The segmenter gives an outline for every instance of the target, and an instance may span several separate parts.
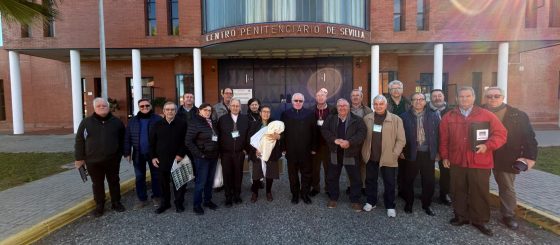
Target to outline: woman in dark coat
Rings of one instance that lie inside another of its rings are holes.
[[[273,179],[279,179],[279,170],[278,161],[282,155],[282,150],[281,146],[280,135],[275,135],[277,141],[267,162],[266,163],[266,176],[263,176],[262,165],[261,165],[260,153],[255,148],[251,146],[250,158],[253,163],[252,173],[253,183],[251,187],[252,193],[251,202],[256,202],[258,197],[258,192],[261,181],[262,178],[266,178],[266,192],[268,202],[273,200],[271,190]],[[261,128],[266,127],[270,121],[271,109],[269,106],[262,106],[260,113],[260,121],[253,122],[249,130],[249,135],[253,135],[258,132]]]
[[[199,108],[199,114],[194,117],[190,122],[187,131],[185,139],[185,144],[194,157],[195,183],[195,187],[193,200],[194,204],[193,210],[196,214],[200,215],[204,214],[203,206],[213,210],[217,209],[217,205],[211,201],[212,195],[212,190],[219,153],[218,144],[218,137],[215,131],[216,127],[216,123],[211,120],[212,106],[207,103],[202,103]],[[203,200],[203,192],[204,194],[204,203]]]
[[[260,111],[261,107],[261,101],[256,98],[252,98],[250,99],[249,99],[247,104],[248,106],[247,115],[249,119],[249,122],[260,122],[261,120]]]

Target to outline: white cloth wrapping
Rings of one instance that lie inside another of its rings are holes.
[[[250,140],[250,144],[258,150],[261,154],[260,158],[261,160],[261,165],[263,173],[263,176],[266,176],[266,163],[269,159],[272,151],[277,141],[264,136],[271,135],[275,133],[280,134],[284,131],[285,126],[282,121],[274,121],[270,123],[269,122],[268,126],[262,128],[256,133],[252,136]]]

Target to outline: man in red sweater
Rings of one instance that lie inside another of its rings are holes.
[[[461,87],[458,91],[458,100],[459,106],[445,114],[440,124],[440,154],[444,167],[450,168],[451,188],[455,217],[449,221],[453,226],[460,226],[470,223],[485,235],[492,236],[494,232],[485,225],[489,222],[490,214],[489,179],[493,166],[493,152],[505,144],[507,137],[507,131],[498,118],[491,112],[474,105],[475,93],[472,87]]]

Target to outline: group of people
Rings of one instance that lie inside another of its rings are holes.
[[[452,205],[455,216],[449,222],[455,226],[471,224],[488,236],[493,234],[487,224],[490,218],[489,199],[489,181],[491,169],[498,184],[501,203],[502,222],[513,230],[519,226],[514,218],[516,203],[514,180],[520,169],[512,167],[520,162],[529,169],[534,165],[537,155],[537,144],[533,130],[525,113],[504,103],[503,91],[496,86],[485,90],[486,104],[481,107],[475,105],[475,91],[470,87],[461,87],[457,92],[457,108],[448,108],[442,90],[437,89],[431,91],[429,104],[424,93],[415,93],[408,99],[403,96],[403,83],[397,80],[389,83],[390,96],[378,95],[372,99],[373,110],[364,105],[362,92],[356,89],[351,92],[349,101],[343,98],[338,99],[335,106],[327,103],[328,91],[322,87],[315,95],[315,105],[304,109],[305,96],[299,92],[291,96],[292,107],[281,113],[280,121],[285,125],[283,133],[265,136],[276,142],[265,163],[261,161],[262,153],[249,143],[251,136],[271,123],[271,107],[263,104],[256,98],[249,100],[247,114],[241,114],[241,101],[233,96],[233,89],[225,88],[222,92],[223,101],[213,106],[205,102],[196,108],[193,93],[186,93],[179,108],[172,102],[165,103],[162,118],[154,113],[149,100],[143,99],[138,101],[140,112],[130,119],[126,128],[119,119],[111,115],[107,101],[101,98],[94,99],[94,114],[83,120],[77,132],[75,149],[76,167],[86,164],[91,177],[96,206],[93,216],[102,216],[104,211],[104,177],[109,184],[113,209],[119,212],[126,210],[120,202],[119,177],[119,163],[122,155],[134,165],[136,179],[137,209],[147,205],[146,168],[148,164],[152,178],[152,199],[158,215],[171,207],[171,187],[174,192],[174,203],[177,212],[182,212],[186,185],[176,188],[170,178],[172,163],[187,157],[192,161],[195,175],[193,210],[196,214],[204,214],[204,208],[214,210],[219,207],[212,201],[214,177],[219,159],[222,169],[226,208],[241,203],[241,188],[245,156],[253,163],[252,173],[251,202],[257,202],[260,188],[266,188],[266,200],[272,201],[272,182],[279,177],[279,158],[286,156],[292,203],[312,204],[312,198],[321,192],[321,166],[324,174],[324,190],[328,196],[327,208],[336,208],[340,195],[340,177],[343,166],[349,178],[348,194],[353,211],[370,211],[377,206],[378,176],[382,176],[384,188],[383,205],[389,217],[396,217],[396,196],[404,198],[404,213],[413,213],[415,177],[421,176],[421,204],[426,215],[436,215],[431,206],[435,185],[435,163],[440,162],[439,199],[442,204]],[[266,163],[266,172],[260,165]],[[366,201],[362,202],[362,194],[366,196]]]

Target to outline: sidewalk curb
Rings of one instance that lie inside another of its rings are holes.
[[[91,212],[95,207],[95,203],[92,196],[74,206],[34,225],[8,237],[7,239],[0,241],[0,245],[25,244],[32,244],[45,236],[65,226],[79,218]],[[135,177],[122,182],[120,186],[121,194],[124,194],[134,189],[135,185]],[[106,196],[110,196],[108,191],[106,191]]]
[[[517,203],[517,208],[515,212],[516,216],[527,221],[528,222],[538,226],[554,233],[560,236],[560,218],[546,212],[537,209],[529,205],[518,200]],[[491,205],[495,207],[500,207],[500,201],[498,192],[490,190]],[[435,168],[435,175],[439,180],[439,169]]]

